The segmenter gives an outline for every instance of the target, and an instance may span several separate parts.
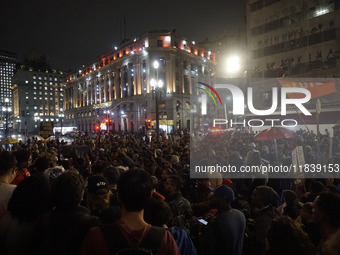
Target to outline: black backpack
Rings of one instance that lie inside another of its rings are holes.
[[[100,227],[111,254],[118,255],[152,255],[157,254],[164,236],[166,229],[164,228],[152,226],[150,230],[147,235],[141,243],[140,246],[129,246],[127,241],[120,229],[116,224],[108,224],[106,225],[101,225]]]

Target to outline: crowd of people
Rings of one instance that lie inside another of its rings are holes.
[[[340,254],[340,183],[338,178],[295,178],[279,179],[248,175],[243,178],[229,178],[218,173],[210,174],[198,179],[190,178],[190,152],[205,149],[201,161],[215,160],[236,166],[260,164],[291,164],[291,151],[298,145],[303,146],[306,165],[318,162],[338,164],[340,156],[340,134],[334,134],[333,139],[326,133],[320,140],[320,157],[317,153],[317,137],[311,132],[299,130],[297,138],[279,140],[275,148],[272,140],[256,142],[252,133],[231,132],[201,136],[184,131],[178,136],[155,136],[151,139],[138,134],[117,134],[99,135],[95,138],[84,136],[75,138],[71,146],[57,139],[43,142],[33,138],[24,143],[15,144],[9,152],[1,147],[0,156],[0,254],[194,254],[233,254],[237,255],[278,254]]]

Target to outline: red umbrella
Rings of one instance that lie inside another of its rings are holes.
[[[296,133],[294,131],[281,127],[271,127],[267,129],[262,131],[254,137],[254,140],[270,140],[286,138],[291,138],[296,137]]]

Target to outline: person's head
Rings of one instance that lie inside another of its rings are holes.
[[[166,195],[170,196],[176,193],[180,192],[183,186],[183,181],[180,176],[174,175],[170,176],[169,176],[164,184],[164,188]]]
[[[71,172],[64,172],[56,178],[52,186],[52,200],[57,209],[65,211],[71,211],[76,209],[80,204],[82,200],[85,188],[85,184],[84,180],[81,175]]]
[[[313,215],[313,203],[311,202],[306,202],[302,207],[300,211],[300,216],[302,220],[302,221],[307,222],[308,222],[312,221]]]
[[[42,156],[42,157],[37,158],[35,161],[33,166],[35,173],[42,173],[47,169],[49,168],[49,160],[46,156]]]
[[[169,168],[166,168],[162,170],[160,178],[162,181],[166,181],[169,176],[173,175],[173,171]]]
[[[152,178],[148,173],[143,170],[128,170],[122,174],[119,178],[117,188],[119,199],[123,207],[128,211],[135,212],[142,211],[145,207],[149,201],[151,196],[153,185]]]
[[[26,150],[22,149],[20,150],[15,152],[15,156],[18,164],[18,167],[19,169],[26,168],[30,165],[31,165],[32,158],[30,152]]]
[[[324,192],[317,196],[313,204],[314,206],[313,214],[313,218],[314,222],[325,226],[325,223],[326,224],[331,227],[336,229],[340,228],[340,195],[336,193],[328,192]]]
[[[20,221],[26,221],[31,222],[35,221],[38,217],[44,214],[49,212],[52,208],[51,203],[51,197],[50,186],[47,180],[43,176],[39,175],[35,175],[28,178],[26,178],[20,183],[14,191],[8,205],[8,210],[12,216],[16,218]]]
[[[230,204],[234,201],[235,197],[234,192],[231,188],[226,185],[223,185],[214,190],[214,195],[210,203],[210,207],[216,209],[218,209],[218,212],[222,212],[227,211],[230,209]]]
[[[255,208],[259,208],[259,209],[263,208],[267,206],[272,206],[276,207],[279,197],[275,190],[272,188],[268,186],[257,186],[253,192],[252,197],[252,202]]]
[[[103,174],[104,176],[108,181],[110,188],[111,189],[117,189],[117,185],[120,175],[120,171],[115,167],[111,166],[104,168],[104,172]]]
[[[46,169],[43,173],[43,176],[49,181],[52,186],[58,176],[62,175],[61,174],[65,172],[64,168],[60,167],[52,167],[54,168],[50,168]]]
[[[266,234],[266,254],[271,255],[287,255],[285,254],[296,255],[301,254],[310,255],[315,254],[315,248],[309,239],[306,233],[304,233],[297,223],[289,217],[281,216],[276,218],[272,221],[268,230]]]
[[[324,188],[324,184],[320,181],[313,181],[311,184],[310,189],[311,187],[311,193],[314,194],[318,194],[322,192]]]
[[[164,225],[168,225],[171,221],[173,216],[172,213],[171,209],[167,203],[163,200],[160,198],[156,196],[152,196],[148,204],[145,208],[144,213],[144,220],[148,223],[154,226],[157,226],[161,227]]]
[[[2,177],[8,179],[7,182],[10,183],[12,182],[16,175],[17,167],[17,162],[15,157],[11,152],[5,151],[0,153],[0,177]]]
[[[110,192],[108,180],[104,177],[99,175],[94,175],[89,177],[88,178],[86,192],[87,190],[87,204],[91,210],[102,210],[108,208],[110,203],[110,199],[111,191]]]
[[[291,190],[285,190],[283,194],[284,198],[284,200],[285,200],[287,204],[292,204],[296,201],[297,197],[295,192]]]

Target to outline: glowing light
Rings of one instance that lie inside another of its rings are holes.
[[[162,80],[159,80],[158,83],[158,87],[161,88],[162,88],[164,84]]]
[[[154,61],[153,66],[155,69],[158,69],[159,65],[159,62],[158,61]]]
[[[233,56],[227,59],[227,71],[230,73],[235,73],[239,71],[240,69],[240,60],[238,56]]]
[[[156,80],[155,79],[151,79],[150,81],[150,85],[153,87],[155,87],[156,83]]]

